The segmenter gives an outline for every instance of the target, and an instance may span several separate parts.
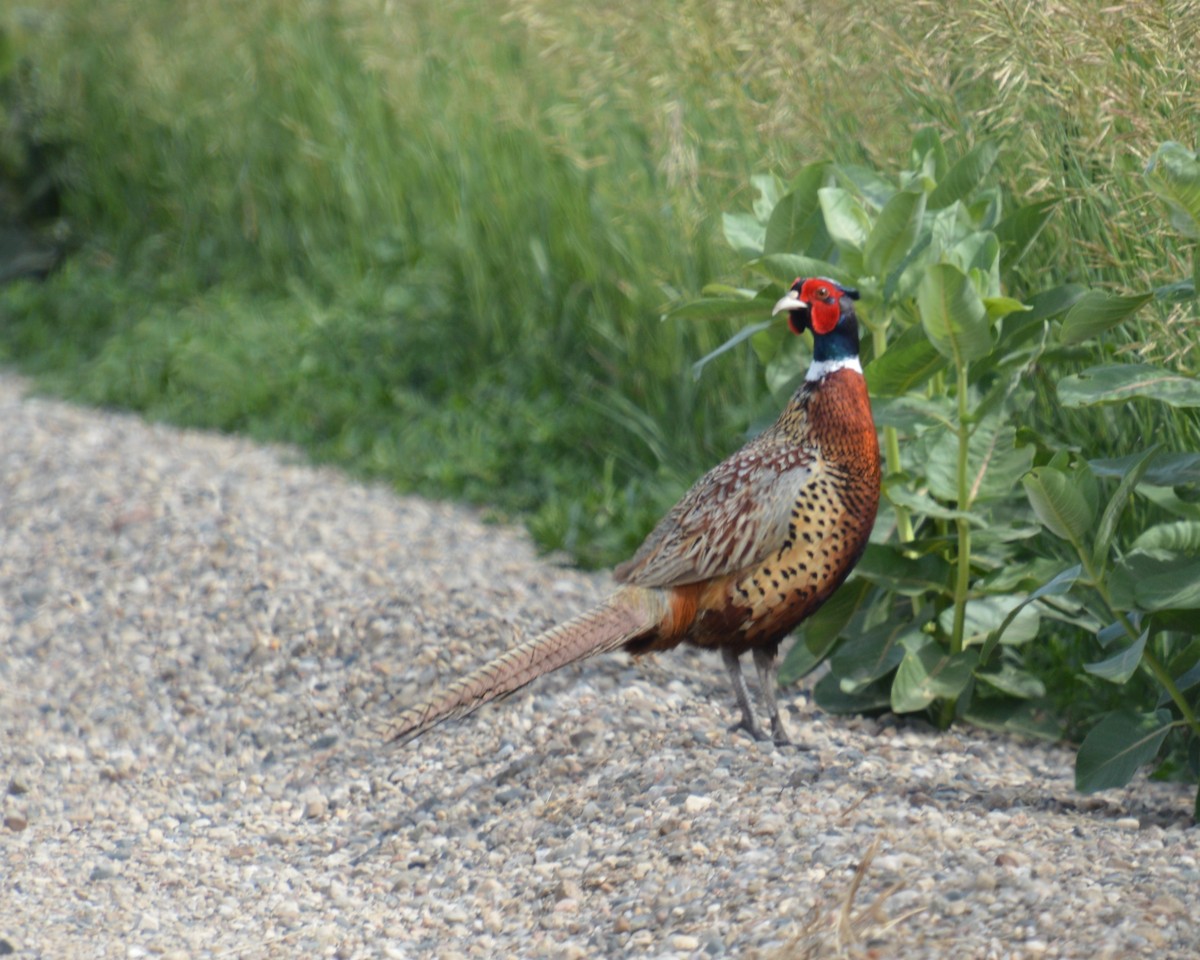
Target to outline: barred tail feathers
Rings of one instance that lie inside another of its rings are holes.
[[[431,699],[406,710],[399,717],[388,739],[407,742],[442,722],[466,716],[484,704],[513,692],[545,674],[574,662],[618,649],[630,640],[643,635],[655,627],[666,611],[668,605],[651,591],[624,588],[598,606],[515,647],[466,676],[455,681]]]

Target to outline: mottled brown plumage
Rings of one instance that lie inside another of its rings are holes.
[[[765,737],[755,720],[738,658],[752,650],[776,742],[788,741],[775,699],[776,654],[783,638],[826,600],[846,578],[866,547],[876,514],[880,484],[879,449],[865,385],[857,358],[858,338],[852,292],[819,278],[797,282],[775,309],[787,311],[793,332],[814,331],[814,358],[807,377],[776,422],[732,456],[704,475],[657,525],[634,556],[614,570],[619,589],[600,606],[518,646],[399,717],[393,738],[408,739],[447,719],[462,716],[558,667],[622,647],[636,654],[686,643],[721,651],[742,713],[739,725],[757,738]]]

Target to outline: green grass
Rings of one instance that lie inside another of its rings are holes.
[[[719,213],[751,204],[750,174],[791,171],[821,156],[899,168],[915,127],[931,126],[961,145],[984,133],[1002,138],[1001,180],[1016,197],[1061,197],[1060,214],[1030,261],[1030,291],[1069,279],[1139,289],[1186,274],[1186,255],[1141,184],[1141,164],[1163,138],[1196,143],[1200,115],[1186,22],[1168,4],[1128,3],[1099,13],[1085,0],[1051,16],[1021,3],[861,3],[852,18],[830,0],[795,8],[711,0],[658,1],[618,10],[581,2],[420,0],[400,5],[269,0],[252,4],[58,0],[0,14],[12,46],[30,65],[42,136],[65,144],[65,221],[83,246],[48,284],[0,292],[0,357],[38,375],[46,387],[92,403],[132,408],[158,418],[300,443],[316,457],[424,494],[464,498],[525,519],[544,548],[566,548],[582,564],[607,564],[625,555],[682,489],[776,406],[749,351],[726,355],[695,381],[690,366],[731,330],[658,321],[672,301],[730,273],[736,260],[720,238]],[[1193,371],[1199,362],[1185,306],[1148,311],[1112,344]],[[1139,408],[1132,428],[1182,449],[1200,439],[1194,417]],[[1066,423],[1079,437],[1097,434],[1096,420],[1082,414]],[[1047,390],[1041,416],[1060,417]]]

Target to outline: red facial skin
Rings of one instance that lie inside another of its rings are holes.
[[[799,292],[799,298],[810,305],[811,326],[815,334],[828,334],[837,326],[841,312],[839,303],[840,291],[825,280],[815,278],[804,281]]]

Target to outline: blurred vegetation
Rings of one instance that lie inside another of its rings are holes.
[[[1016,204],[1052,204],[1052,218],[1006,281],[1014,299],[1069,281],[1122,293],[1155,289],[1191,273],[1190,240],[1169,229],[1142,171],[1161,141],[1200,142],[1200,90],[1194,66],[1200,7],[1194,0],[1060,3],[862,0],[851,15],[834,0],[749,5],[723,0],[659,0],[617,8],[568,0],[167,2],[47,0],[0,10],[0,167],[6,220],[78,249],[45,281],[26,279],[0,287],[0,356],[66,396],[179,422],[295,442],[318,458],[423,494],[464,498],[527,520],[539,543],[595,566],[626,556],[689,482],[779,409],[751,349],[727,352],[694,379],[691,366],[738,327],[659,318],[714,278],[738,282],[741,258],[723,243],[720,213],[753,207],[752,174],[790,176],[815,159],[901,171],[915,131],[924,130],[958,156],[986,138],[1000,146],[994,179]],[[1139,403],[1064,411],[1038,381],[1029,424],[1088,442],[1088,456],[1119,456],[1154,440],[1173,451],[1200,447],[1196,411]],[[1193,303],[1161,298],[1106,335],[1104,349],[1190,373],[1200,367]],[[1049,688],[1072,721],[1081,720],[1079,650],[1056,634],[1038,650]],[[35,181],[57,199],[52,209],[29,204]]]

